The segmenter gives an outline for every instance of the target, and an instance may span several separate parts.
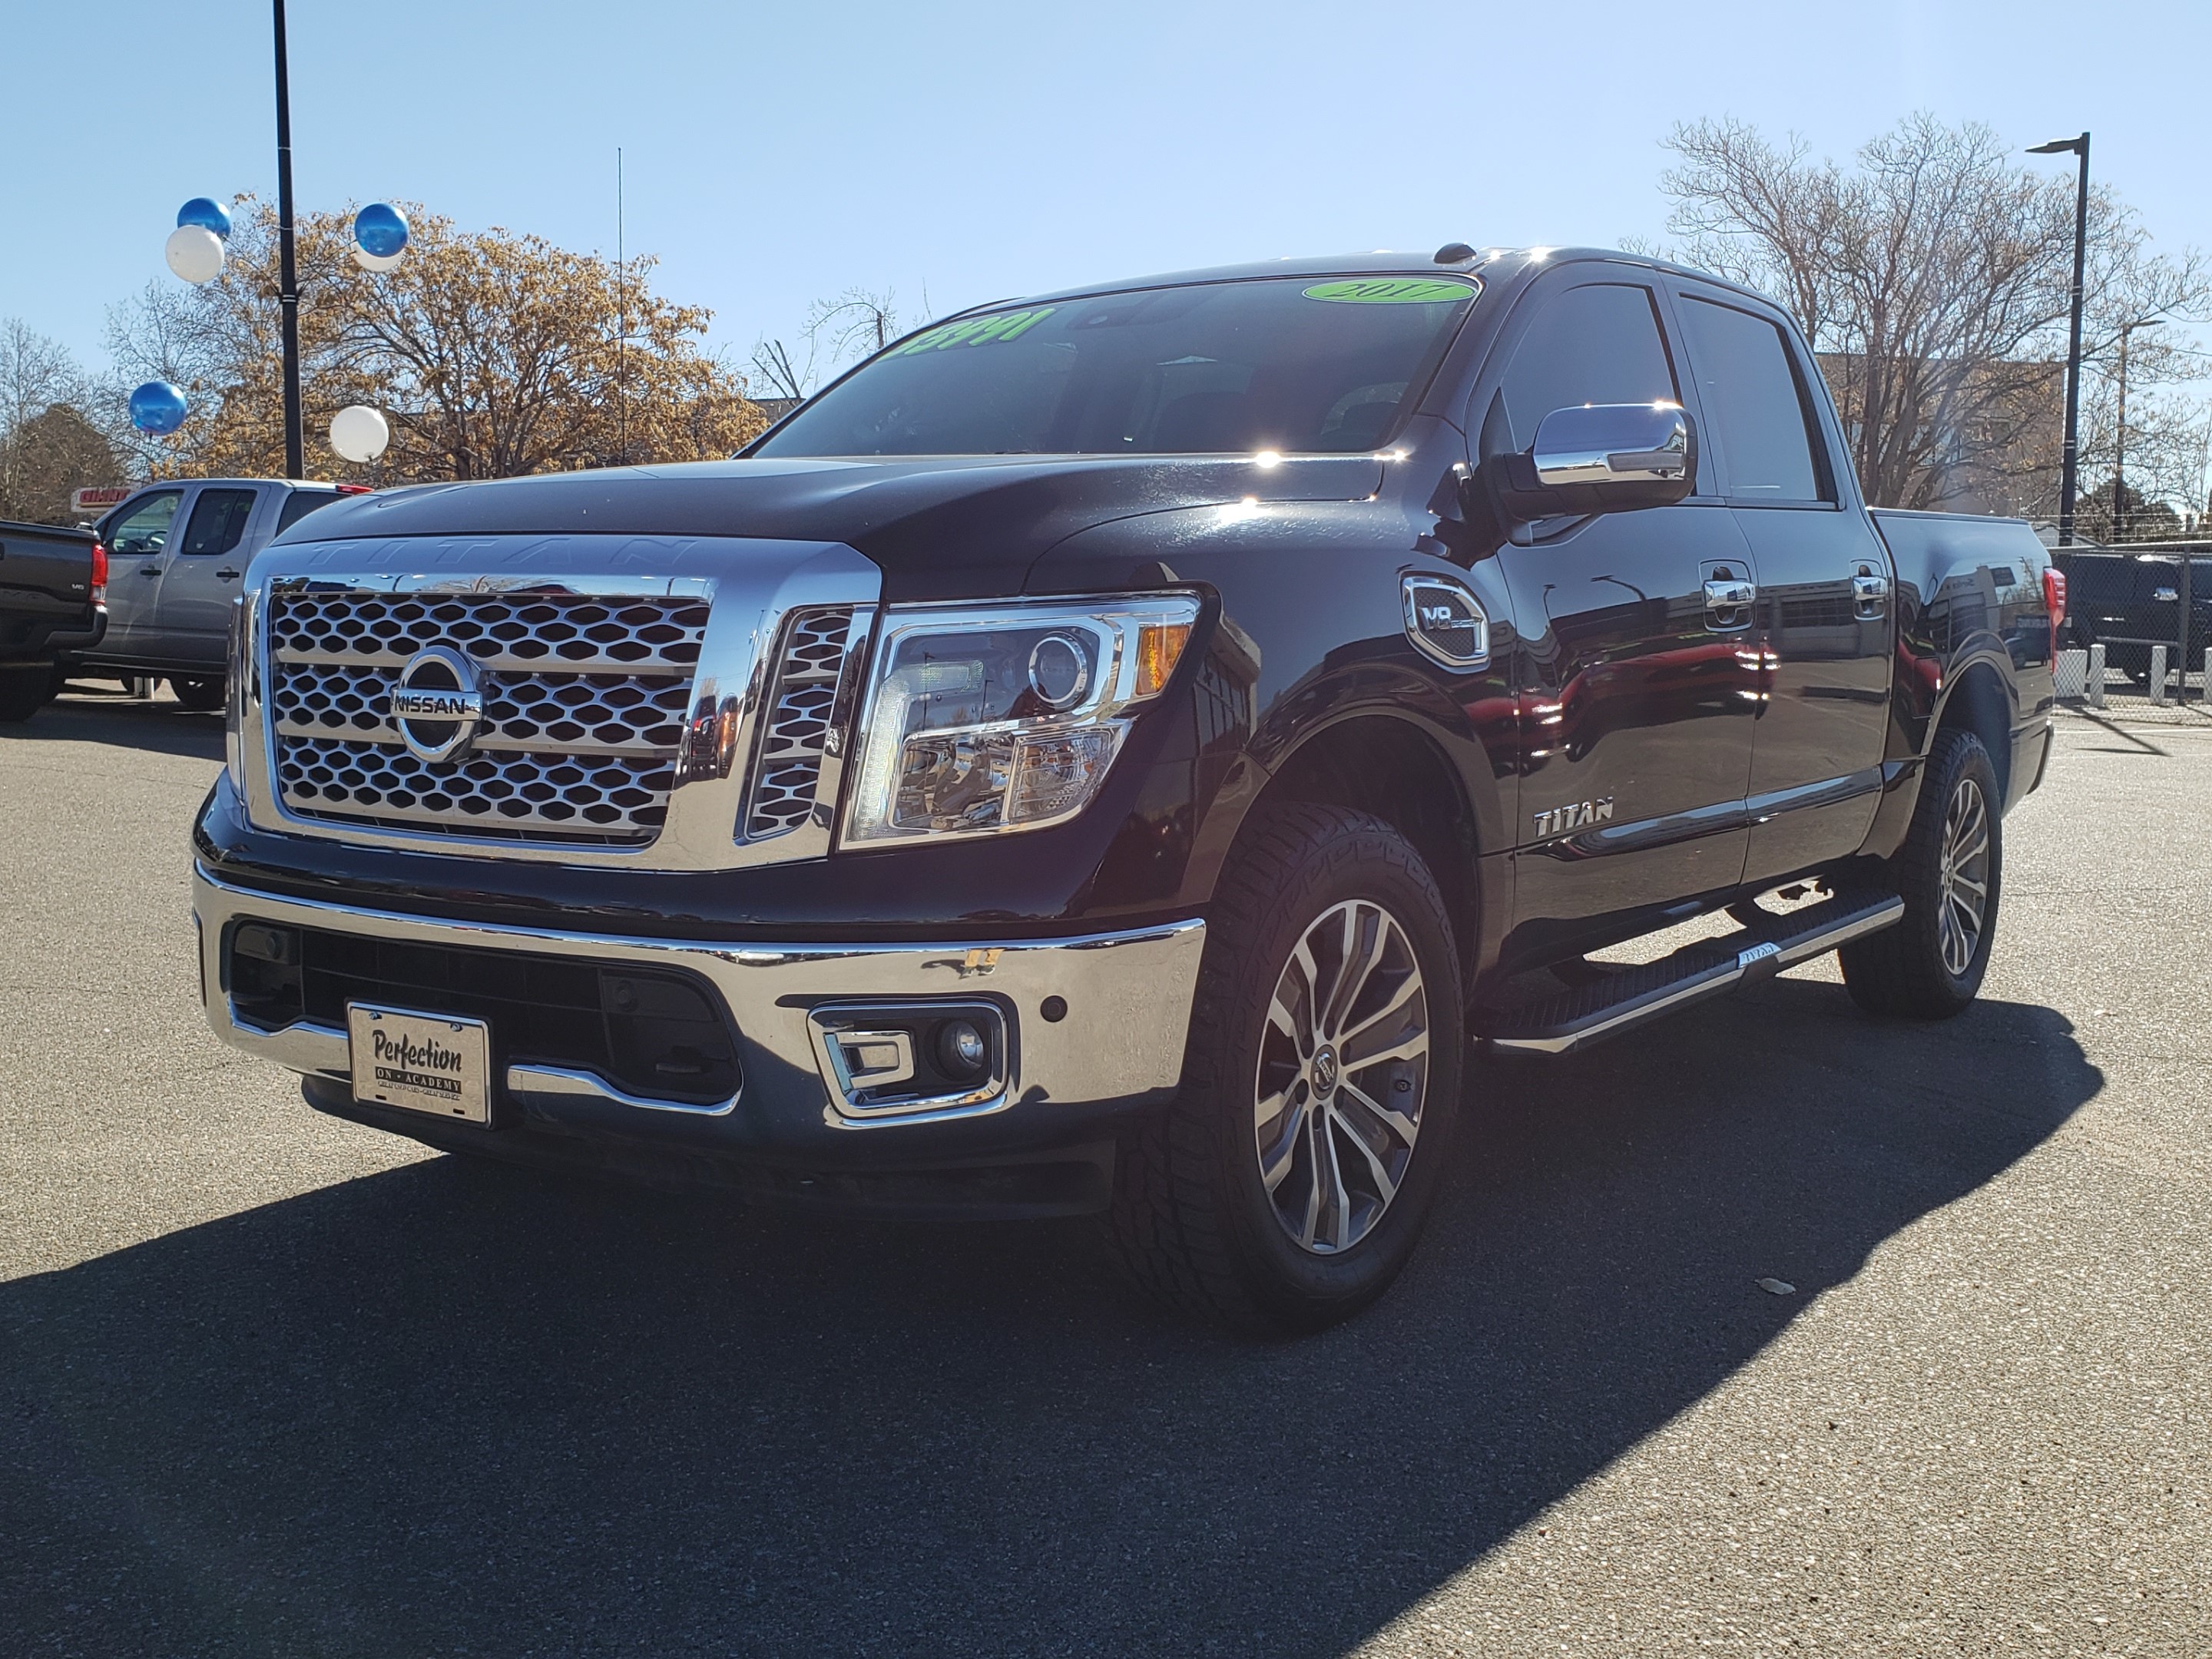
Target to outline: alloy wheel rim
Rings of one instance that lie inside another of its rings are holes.
[[[1939,945],[1945,970],[1954,979],[1962,978],[1972,965],[1983,936],[1989,896],[1990,828],[1984,795],[1974,779],[1961,779],[1948,807],[1939,863]]]
[[[1429,1075],[1430,1025],[1425,983],[1408,935],[1395,916],[1371,900],[1349,900],[1328,908],[1306,928],[1282,968],[1270,1000],[1255,1073],[1254,1143],[1261,1178],[1279,1224],[1298,1248],[1317,1255],[1350,1249],[1373,1231],[1401,1188],[1418,1137]]]

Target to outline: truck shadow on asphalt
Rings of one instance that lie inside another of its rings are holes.
[[[1165,1322],[1123,1291],[1088,1228],[822,1223],[432,1158],[0,1287],[3,1601],[22,1651],[274,1653],[1341,1653],[1731,1376],[1886,1240],[2028,1154],[2102,1086],[2060,1015],[1991,1002],[1941,1028],[1864,1021],[1835,985],[1784,979],[1571,1063],[1479,1066],[1449,1194],[1407,1280],[1368,1316],[1319,1338],[1273,1346],[1233,1342]],[[1803,1401],[1807,1427],[1834,1402]]]
[[[169,700],[147,701],[74,690],[44,708],[26,722],[0,726],[0,740],[89,743],[196,758],[220,763],[224,760],[224,720],[222,713],[193,712]]]

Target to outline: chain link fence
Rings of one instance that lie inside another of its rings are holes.
[[[2068,580],[2067,615],[2057,664],[2057,695],[2063,704],[2172,720],[2212,719],[2207,696],[2212,673],[2212,540],[2193,540],[2058,550],[2054,557]]]

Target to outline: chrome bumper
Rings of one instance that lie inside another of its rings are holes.
[[[308,1021],[268,1031],[234,1016],[223,951],[232,921],[243,918],[396,941],[566,957],[605,963],[692,970],[713,985],[739,1033],[745,1080],[736,1098],[706,1108],[638,1097],[589,1073],[513,1065],[501,1079],[507,1094],[532,1115],[579,1128],[771,1147],[829,1130],[897,1127],[993,1115],[1063,1115],[1063,1109],[1141,1105],[1166,1098],[1178,1081],[1205,931],[1201,920],[1072,939],[917,945],[730,945],[570,933],[461,922],[273,896],[222,883],[196,865],[192,879],[204,994],[211,1027],[228,1043],[302,1074],[350,1084],[350,1046],[344,1029]],[[1010,1042],[1000,1087],[981,1097],[900,1115],[850,1110],[811,1012],[824,1002],[988,998],[1005,1010]],[[1065,1001],[1062,1018],[1048,1020],[1041,1010],[1051,998]]]

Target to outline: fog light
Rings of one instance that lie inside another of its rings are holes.
[[[939,1028],[937,1042],[939,1062],[950,1077],[965,1079],[979,1075],[988,1057],[988,1048],[985,1037],[976,1026],[966,1020],[948,1021]]]

